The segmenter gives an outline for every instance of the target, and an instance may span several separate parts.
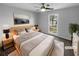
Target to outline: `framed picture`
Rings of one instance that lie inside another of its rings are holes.
[[[14,24],[29,24],[29,19],[25,19],[19,18],[14,18]]]
[[[29,24],[30,22],[30,17],[26,15],[14,14],[14,18],[13,16],[14,20],[14,25],[25,24]]]

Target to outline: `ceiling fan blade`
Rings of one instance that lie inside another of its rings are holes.
[[[45,6],[46,8],[50,6],[51,5],[47,4]]]
[[[54,10],[54,8],[45,8],[49,10]]]
[[[44,3],[40,3],[44,6],[46,4]]]

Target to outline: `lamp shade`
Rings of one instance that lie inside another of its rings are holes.
[[[11,31],[9,29],[5,29],[4,28],[3,33],[9,33]]]

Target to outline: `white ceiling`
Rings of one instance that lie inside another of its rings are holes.
[[[4,3],[4,5],[12,6],[26,10],[37,12],[40,12],[36,10],[38,9],[37,6],[39,7],[42,5],[39,3]],[[49,7],[56,9],[65,8],[74,6],[79,5],[78,3],[48,3],[51,5]]]

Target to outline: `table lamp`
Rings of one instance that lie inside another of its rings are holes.
[[[7,25],[2,26],[5,27],[3,29],[3,33],[5,33],[5,38],[8,39],[9,37],[9,31],[10,33],[9,26]]]
[[[5,38],[8,39],[9,37],[9,31],[10,33],[9,29],[5,29],[4,28],[3,33],[5,33]]]

